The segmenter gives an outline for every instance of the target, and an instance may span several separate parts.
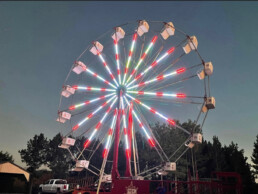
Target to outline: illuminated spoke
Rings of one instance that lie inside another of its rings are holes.
[[[115,89],[101,88],[94,87],[88,86],[78,86],[76,85],[72,87],[76,90],[80,90],[93,91],[108,92],[115,92],[116,90]]]
[[[187,130],[175,124],[177,123],[172,119],[168,118],[153,108],[145,104],[139,100],[135,98],[128,94],[126,94],[129,98],[133,100],[137,103],[144,107],[144,108],[148,110],[154,114],[159,116],[159,117],[163,119],[172,125],[177,127],[178,128],[182,130],[188,134],[190,134]]]
[[[98,55],[102,62],[104,66],[108,72],[112,80],[115,82],[116,86],[118,86],[118,84],[114,76],[109,67],[107,63],[104,59],[101,53],[99,52],[98,51]]]
[[[109,102],[117,96],[114,96],[112,97],[108,100],[106,101],[101,105],[94,111],[91,113],[81,121],[72,128],[74,132],[76,130],[88,120],[91,118],[99,111],[109,103],[111,103]]]
[[[128,90],[135,88],[142,87],[140,86],[145,86],[151,83],[156,82],[173,77],[181,73],[185,72],[186,68],[180,68],[175,71],[173,71],[169,73],[157,76],[155,78],[148,80],[144,82],[142,82],[136,85],[129,87]]]
[[[173,47],[171,48],[164,54],[156,60],[146,69],[139,74],[127,85],[128,87],[137,80],[144,75],[151,69],[153,68],[161,62],[161,61],[172,53],[174,52],[175,48],[176,47]]]
[[[147,48],[144,53],[141,57],[135,68],[134,68],[126,82],[126,84],[129,82],[132,77],[136,72],[139,67],[142,63],[143,61],[146,57],[150,49],[152,48],[158,37],[156,36],[154,36],[151,42]]]
[[[129,67],[130,67],[130,63],[132,58],[132,53],[133,55],[134,48],[136,41],[137,37],[137,33],[136,32],[133,36],[133,38],[131,46],[128,57],[124,73],[123,84],[124,85],[128,71]]]
[[[107,139],[106,142],[103,152],[103,158],[106,158],[108,155],[111,144],[111,142],[114,130],[115,123],[117,118],[117,114],[118,112],[117,107],[114,112],[114,113],[113,117],[112,122],[108,131]]]
[[[103,99],[107,98],[113,95],[115,95],[115,93],[111,93],[111,94],[106,95],[98,97],[99,98],[96,98],[89,100],[86,101],[78,104],[72,105],[69,107],[69,110],[74,110],[80,107],[85,106],[94,102],[96,102]]]
[[[84,144],[84,148],[87,148],[92,140],[95,136],[98,131],[103,124],[105,120],[113,106],[116,101],[117,101],[117,96],[115,99],[107,110],[102,118],[97,124],[95,128],[89,137],[85,142]]]
[[[147,139],[150,144],[151,147],[154,147],[155,145],[154,141],[153,140],[147,131],[144,125],[140,120],[135,111],[133,110],[132,112],[138,123],[140,128],[142,129]],[[124,95],[124,98],[128,106],[129,106],[129,103],[126,97]]]
[[[186,95],[182,93],[172,93],[156,92],[151,92],[147,91],[149,92],[143,91],[128,91],[128,93],[136,94],[140,95],[149,96],[166,97],[181,98],[186,98]]]
[[[125,115],[124,102],[122,97],[121,96],[122,111],[122,117],[123,121],[124,133],[125,140],[126,154],[127,157],[130,158],[130,149],[132,148],[129,148],[128,137],[127,127]]]
[[[116,88],[116,86],[111,83],[98,74],[94,72],[87,67],[86,66],[86,70],[85,71],[92,75],[94,77],[95,77],[100,80],[114,88]]]
[[[118,49],[118,41],[114,40],[115,51],[117,68],[117,72],[119,80],[119,84],[121,84],[121,75],[120,66],[120,62],[119,57],[120,59]]]

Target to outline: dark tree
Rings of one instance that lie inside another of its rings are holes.
[[[0,151],[0,162],[6,162],[4,161],[14,162],[13,156],[11,155],[7,152],[4,153],[3,151]]]
[[[65,178],[65,177],[68,172],[71,162],[71,157],[68,151],[64,149],[59,148],[58,146],[62,141],[62,137],[59,132],[57,135],[53,137],[54,138],[49,141],[49,145],[47,150],[46,159],[47,165],[51,170],[53,174],[54,178]]]
[[[256,137],[256,141],[254,143],[254,147],[253,152],[251,158],[251,159],[253,163],[252,167],[254,168],[254,172],[253,172],[255,177],[258,178],[258,134]]]
[[[22,162],[25,162],[28,167],[28,171],[34,173],[41,165],[46,164],[46,156],[48,148],[48,143],[49,143],[46,137],[42,133],[39,135],[35,135],[32,140],[31,138],[27,143],[27,147],[28,148],[17,151],[19,152],[21,156]]]

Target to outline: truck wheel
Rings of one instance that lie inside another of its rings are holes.
[[[60,194],[61,192],[59,187],[57,190],[57,194]]]

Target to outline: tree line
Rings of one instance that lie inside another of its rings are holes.
[[[255,189],[255,177],[258,178],[258,134],[255,143],[251,159],[253,163],[252,167],[247,161],[247,157],[244,156],[244,150],[239,148],[237,143],[232,142],[228,145],[222,145],[218,137],[214,136],[211,142],[204,139],[202,143],[195,146],[180,157],[186,147],[184,146],[174,154],[176,149],[180,147],[187,137],[185,133],[169,125],[157,123],[151,127],[154,135],[167,155],[171,156],[171,161],[177,160],[177,171],[174,173],[169,173],[168,178],[173,180],[177,176],[177,180],[187,180],[188,171],[193,172],[193,170],[197,171],[200,179],[205,178],[210,178],[212,172],[217,171],[236,172],[240,174],[242,179],[243,185],[246,193],[252,193]],[[22,161],[28,166],[27,170],[33,174],[37,174],[40,167],[45,166],[49,168],[53,178],[65,178],[69,175],[74,175],[68,172],[75,165],[75,161],[71,158],[78,156],[83,147],[86,138],[82,136],[76,140],[75,146],[71,147],[71,156],[67,150],[58,148],[58,146],[62,140],[60,132],[51,139],[46,138],[43,133],[34,136],[34,137],[27,142],[27,148],[19,150]],[[139,167],[141,171],[152,168],[160,164],[159,156],[155,149],[150,147],[144,136],[141,132],[137,132],[136,135],[139,158]],[[99,169],[102,163],[102,157],[103,145],[99,139],[93,141],[88,149],[84,153],[85,158],[91,158],[90,163]],[[118,168],[122,176],[125,168],[125,154],[123,150],[123,144],[120,143]],[[181,124],[178,122],[177,124],[190,131],[192,129],[199,131],[199,126],[195,126],[193,122],[189,121]],[[9,153],[0,151],[0,161],[13,161],[12,157]],[[108,161],[112,161],[113,154],[112,147],[108,157]],[[113,162],[108,162],[105,168],[110,170]],[[93,176],[88,172],[82,172],[88,176]],[[152,175],[152,179],[158,175]],[[195,165],[192,164],[194,160]],[[111,173],[107,171],[105,173]]]

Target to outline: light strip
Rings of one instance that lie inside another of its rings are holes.
[[[147,95],[161,97],[165,96],[168,97],[184,98],[186,97],[186,95],[181,93],[171,93],[157,92],[153,92],[137,91],[128,91],[126,92],[140,95]]]

